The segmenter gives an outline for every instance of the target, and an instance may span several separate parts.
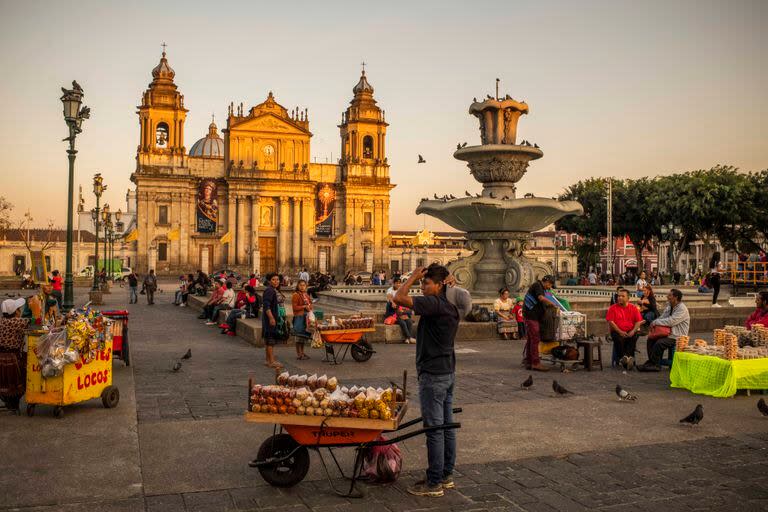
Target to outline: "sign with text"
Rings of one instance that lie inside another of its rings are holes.
[[[316,236],[329,237],[333,236],[333,225],[335,198],[336,198],[335,191],[331,185],[327,183],[319,186],[317,196],[315,227],[315,232]]]
[[[201,182],[198,189],[196,205],[196,231],[200,233],[215,233],[217,224],[218,213],[217,190],[217,185],[214,179],[206,179]]]

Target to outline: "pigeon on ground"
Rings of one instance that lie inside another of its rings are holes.
[[[419,153],[418,158],[418,162],[416,163],[426,163],[426,161]]]
[[[621,386],[617,384],[615,391],[617,396],[619,397],[620,401],[637,401],[638,397],[624,390]]]
[[[521,384],[521,388],[524,390],[529,390],[532,386],[533,384],[533,380],[532,375],[528,375],[530,376],[522,383]]]
[[[177,372],[181,369],[182,365],[181,361],[178,361],[173,365],[172,370],[173,372]]]
[[[181,359],[186,360],[191,359],[192,355],[191,348],[189,348],[185,354],[181,357]]]
[[[763,398],[760,398],[760,399],[757,404],[757,409],[761,412],[763,416],[768,416],[768,405]]]
[[[574,393],[570,391],[563,387],[555,380],[553,380],[553,382],[552,387],[556,394],[563,395],[572,394]]]
[[[703,406],[700,404],[698,404],[693,412],[684,418],[680,420],[680,423],[687,423],[691,425],[697,425],[703,418]]]

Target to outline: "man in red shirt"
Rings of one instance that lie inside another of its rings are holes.
[[[768,292],[762,291],[756,295],[755,303],[756,301],[756,310],[747,318],[745,325],[747,329],[751,329],[756,324],[760,324],[768,328]]]
[[[630,369],[633,365],[633,359],[636,345],[639,334],[638,333],[640,327],[644,321],[637,307],[629,303],[629,292],[623,288],[618,291],[618,302],[610,306],[606,315],[606,319],[609,324],[610,332],[613,342],[618,349],[617,352],[622,359],[622,365]]]

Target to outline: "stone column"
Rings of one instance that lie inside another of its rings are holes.
[[[301,247],[301,206],[302,198],[293,198],[292,204],[293,212],[292,237],[292,251],[291,266],[295,268],[300,265]]]
[[[302,206],[302,219],[303,219],[301,232],[302,234],[302,258],[301,265],[314,268],[317,266],[316,255],[316,251],[311,239],[314,234],[314,224],[315,214],[313,197],[303,199]],[[331,263],[329,260],[328,264],[330,268]]]
[[[171,224],[170,229],[173,230],[179,229],[179,238],[173,241],[169,240],[169,253],[168,258],[171,269],[175,263],[176,269],[182,269],[181,258],[181,249],[182,239],[180,235],[182,222],[181,221],[182,208],[181,201],[181,194],[175,192],[171,194],[171,209],[170,218]]]
[[[290,215],[290,209],[289,198],[286,196],[280,196],[279,201],[278,238],[278,271],[282,272],[285,271],[288,264],[289,256],[289,241],[290,235],[289,231]]]
[[[236,234],[237,232],[236,243],[236,263],[242,265],[247,263],[247,258],[245,252],[246,237],[245,220],[245,196],[241,196],[237,198],[237,227]]]
[[[191,230],[195,229],[190,227],[189,210],[189,204],[191,195],[187,192],[179,194],[180,204],[179,202],[180,212],[180,238],[179,242],[180,246],[180,252],[179,256],[180,260],[180,266],[189,269],[194,266],[190,264],[189,248],[191,239]]]
[[[259,233],[260,216],[259,205],[259,197],[254,194],[251,198],[251,249],[253,252],[251,270],[253,272],[260,271],[260,264],[259,241],[258,243]]]
[[[229,190],[228,195],[227,224],[227,232],[231,233],[230,241],[227,245],[227,264],[231,266],[235,263],[236,259],[235,252],[236,217],[236,197],[233,190]]]

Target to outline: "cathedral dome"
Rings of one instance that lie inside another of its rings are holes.
[[[224,155],[224,140],[218,135],[216,123],[212,122],[209,126],[209,132],[207,136],[198,140],[191,148],[189,152],[190,157],[212,158],[223,159]]]

